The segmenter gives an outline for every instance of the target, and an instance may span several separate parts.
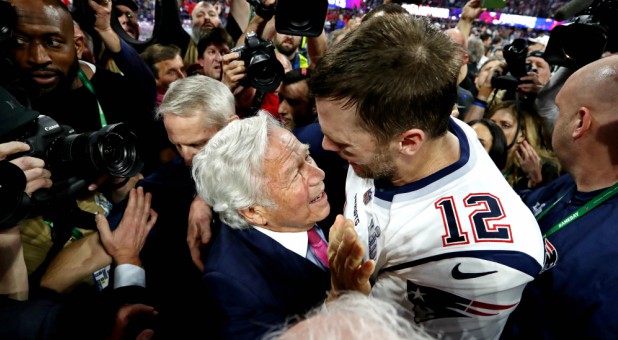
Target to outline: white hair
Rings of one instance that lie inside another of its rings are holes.
[[[400,306],[371,296],[367,296],[359,292],[351,291],[344,293],[334,300],[327,302],[311,311],[303,317],[301,322],[290,328],[289,324],[278,330],[268,333],[262,340],[273,340],[277,339],[286,340],[349,339],[363,340],[368,339],[395,340],[411,339],[418,340],[433,340],[437,339],[418,326],[412,324],[410,315],[406,315]]]
[[[264,171],[264,160],[268,143],[268,138],[273,129],[280,126],[267,112],[263,111],[256,116],[234,121],[229,124],[217,133],[209,142],[193,159],[193,165],[192,174],[196,184],[197,194],[219,214],[220,219],[231,227],[237,229],[249,228],[249,224],[238,211],[257,205],[268,207],[275,205],[268,197]]]
[[[235,113],[234,97],[230,90],[221,82],[206,76],[200,75],[196,75],[186,78],[177,80],[170,84],[156,113],[156,118],[159,119],[166,115],[189,116],[199,114],[203,115],[205,126],[219,129],[224,127]]]

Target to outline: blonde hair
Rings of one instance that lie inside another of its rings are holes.
[[[534,148],[540,159],[540,166],[547,164],[553,165],[559,173],[561,165],[558,159],[551,148],[551,137],[547,131],[540,116],[524,105],[520,105],[519,111],[520,119],[517,119],[517,109],[516,102],[512,100],[500,101],[496,104],[492,106],[487,117],[490,118],[499,110],[507,110],[515,118],[516,124],[520,124],[515,140],[518,138],[519,132],[523,134],[524,139]],[[511,187],[520,180],[526,177],[526,174],[517,160],[515,153],[517,146],[514,142],[508,152],[505,170],[507,171],[506,178]]]

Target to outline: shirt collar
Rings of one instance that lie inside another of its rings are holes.
[[[291,232],[277,232],[267,229],[261,227],[253,226],[253,228],[259,231],[277,242],[287,249],[305,258],[307,254],[308,248],[308,238],[307,231]]]

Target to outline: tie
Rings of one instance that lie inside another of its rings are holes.
[[[313,249],[315,254],[324,265],[328,268],[329,266],[327,254],[327,245],[322,239],[315,229],[314,227],[308,231],[308,237],[309,243]]]

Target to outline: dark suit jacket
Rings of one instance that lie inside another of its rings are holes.
[[[209,296],[209,308],[214,308],[213,326],[208,329],[219,329],[218,337],[228,339],[258,339],[267,332],[281,325],[290,317],[303,314],[312,308],[321,304],[325,298],[330,287],[330,273],[321,269],[310,261],[285,248],[274,240],[253,228],[245,230],[235,230],[222,223],[219,234],[215,239],[205,262],[203,281],[206,291]]]

